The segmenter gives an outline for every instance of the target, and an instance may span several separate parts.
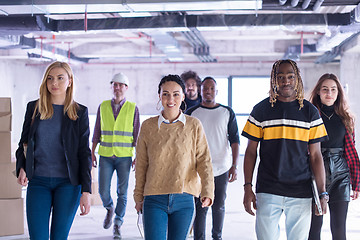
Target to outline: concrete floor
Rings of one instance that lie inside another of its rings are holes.
[[[254,227],[255,217],[251,216],[244,211],[242,203],[243,197],[243,181],[242,172],[239,170],[239,180],[228,185],[228,195],[226,203],[226,213],[223,231],[223,239],[228,240],[251,240],[256,239]],[[77,212],[69,237],[70,240],[80,239],[97,240],[108,240],[112,239],[112,228],[106,230],[102,228],[103,219],[105,215],[105,209],[101,206],[92,206],[91,211],[87,216],[80,216]],[[128,196],[128,205],[124,223],[122,227],[122,235],[124,240],[131,240],[142,239],[136,224],[137,220],[137,215],[134,206],[134,202],[132,196],[134,185],[134,172],[131,172]],[[360,200],[350,201],[347,223],[347,240],[360,240]],[[329,227],[329,215],[324,216],[324,222],[322,234],[322,239],[327,240],[331,239],[331,235]],[[5,237],[0,237],[0,240],[19,240],[28,239],[27,225],[25,221],[25,234]],[[207,222],[207,239],[211,239],[211,211],[209,211]],[[284,218],[282,218],[280,226],[281,230],[281,235],[280,239],[286,239],[284,228]],[[113,177],[112,195],[116,196],[115,187],[117,181]]]

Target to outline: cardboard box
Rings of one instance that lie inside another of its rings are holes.
[[[10,163],[11,161],[11,133],[9,132],[0,132],[0,164],[3,163]]]
[[[17,199],[0,199],[0,236],[17,235],[24,234],[24,207],[23,200],[24,199],[21,198]]]
[[[0,132],[7,131],[11,131],[11,123],[12,119],[11,108],[11,99],[9,98],[0,98]]]
[[[11,113],[11,98],[7,97],[0,97],[0,113]]]
[[[0,199],[17,198],[21,198],[22,190],[22,186],[17,183],[17,179],[15,175],[14,176],[15,167],[16,169],[15,163],[4,163],[0,164]]]
[[[12,115],[10,114],[4,114],[0,113],[0,132],[4,132],[11,131],[12,129],[12,123],[11,125],[12,119]]]

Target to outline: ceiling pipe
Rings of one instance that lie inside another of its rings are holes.
[[[314,62],[317,64],[322,64],[331,62],[335,61],[335,58],[341,54],[344,48],[348,45],[355,39],[360,35],[360,32],[356,32],[358,33],[355,33],[343,41],[337,46],[335,47],[330,51],[328,51],[321,56],[317,58],[318,59]]]
[[[313,11],[317,11],[320,7],[324,1],[325,0],[317,0],[313,7]]]
[[[291,6],[294,7],[296,7],[298,5],[299,1],[300,0],[292,0],[291,2]]]
[[[282,5],[286,5],[284,4],[288,1],[286,0],[279,0],[279,4]]]
[[[304,0],[303,4],[302,5],[302,9],[307,9],[311,1],[312,0]]]
[[[316,45],[314,44],[303,44],[299,45],[293,45],[289,46],[287,50],[284,55],[283,59],[290,59],[298,61],[300,59],[300,55],[305,53],[316,52]]]
[[[46,58],[44,55],[44,51],[48,52],[54,55],[56,54],[72,60],[75,60],[79,62],[85,63],[89,62],[90,58],[84,58],[78,57],[71,52],[70,49],[70,45],[68,45],[69,47],[68,51],[60,48],[58,48],[54,45],[61,43],[62,44],[64,43],[69,44],[72,42],[57,42],[55,41],[55,37],[54,34],[52,38],[50,39],[53,41],[48,44],[43,43],[43,39],[45,39],[44,37],[40,37],[41,41],[40,43],[35,41],[35,38],[29,38],[22,36],[21,37],[21,43],[22,47],[26,47],[30,49],[38,49],[40,50],[40,54],[36,54],[33,56],[37,55],[41,58]],[[30,58],[34,55],[31,54],[27,56]]]

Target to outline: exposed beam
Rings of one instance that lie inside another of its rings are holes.
[[[130,18],[92,19],[88,20],[88,30],[104,30],[127,29],[172,29],[168,31],[184,31],[184,28],[199,27],[222,27],[249,26],[253,27],[258,26],[280,26],[278,25],[305,26],[319,25],[328,26],[344,26],[352,24],[354,21],[350,13],[336,14],[310,14],[306,15],[302,14],[261,14],[255,15],[251,14],[247,15],[168,15],[148,17]],[[42,15],[37,16],[4,16],[0,17],[0,31],[6,31],[7,35],[17,32],[50,31],[58,32],[61,31],[84,31],[84,20],[50,20]]]

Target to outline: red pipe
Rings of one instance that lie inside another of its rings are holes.
[[[150,36],[147,38],[151,39],[149,41],[149,47],[150,59],[152,56],[152,38]]]
[[[40,55],[42,59],[43,55],[43,38],[41,35],[40,39],[41,37],[41,44],[40,42],[41,46],[41,55]]]
[[[55,38],[56,38],[54,34],[53,33],[52,38],[52,39],[55,44]],[[53,47],[52,52],[54,55],[55,53],[55,47]]]
[[[88,24],[87,9],[87,5],[85,5],[85,14],[84,25],[84,29],[86,33],[87,31]]]
[[[70,44],[72,43],[68,42],[68,63],[70,64],[71,55],[70,52],[71,54],[70,49]]]

